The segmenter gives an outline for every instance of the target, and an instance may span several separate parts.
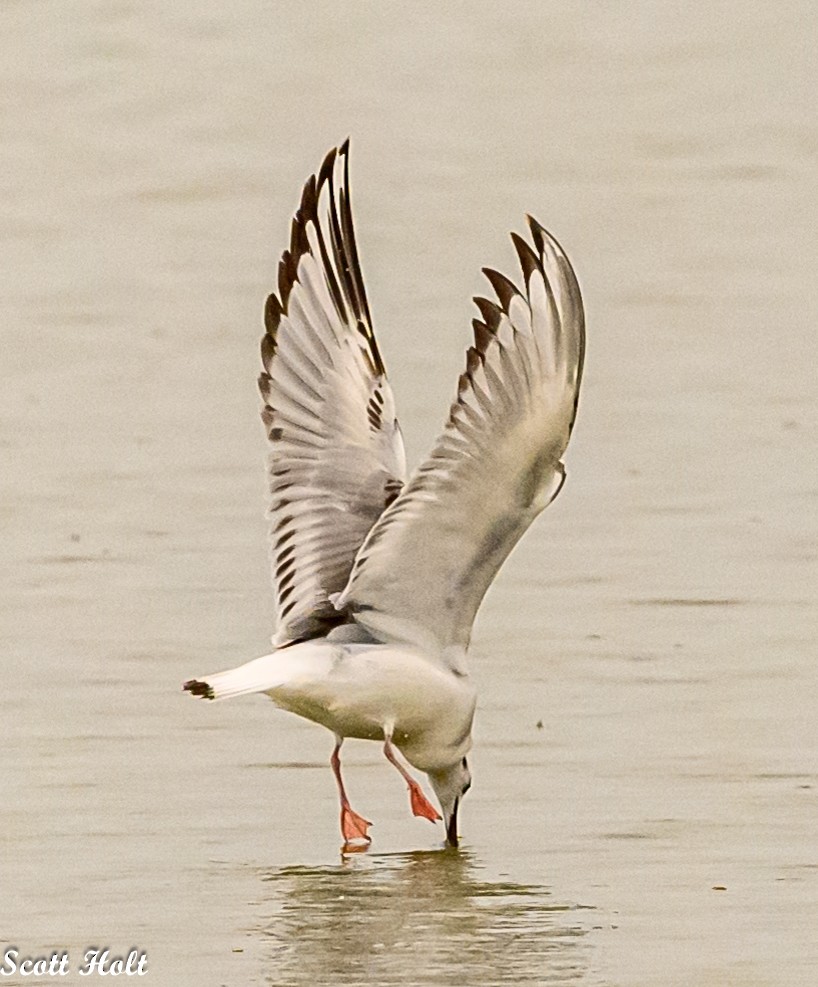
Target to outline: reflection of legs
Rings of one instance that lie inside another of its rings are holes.
[[[390,736],[386,734],[383,750],[386,757],[397,769],[407,783],[409,789],[411,806],[414,815],[428,819],[434,822],[442,818],[437,811],[424,795],[418,784],[409,774],[397,758],[392,745]]]
[[[340,749],[344,739],[336,734],[336,744],[331,757],[331,764],[339,792],[341,808],[340,822],[343,837],[346,842],[363,839],[371,843],[371,839],[367,834],[367,830],[371,823],[353,811],[350,806],[345,790],[341,774]]]

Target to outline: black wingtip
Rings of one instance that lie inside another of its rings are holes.
[[[532,235],[542,234],[544,231],[544,227],[539,223],[537,219],[527,212],[525,215],[526,220]]]
[[[484,322],[477,319],[472,319],[472,326],[476,349],[481,353],[485,354],[491,342],[494,337]]]
[[[340,156],[348,156],[350,147],[350,138],[348,135],[340,146],[339,151]]]
[[[313,174],[306,182],[303,188],[300,206],[300,211],[307,220],[311,219],[315,216],[317,203],[317,185],[316,178]]]
[[[511,236],[519,261],[524,277],[527,286],[532,276],[535,273],[542,274],[541,264],[538,257],[534,252],[528,242],[521,237],[517,233],[512,232]]]
[[[216,698],[213,690],[207,682],[198,680],[188,680],[183,685],[183,691],[189,692],[194,696],[205,698],[212,700]]]
[[[291,226],[291,234],[289,252],[293,261],[293,268],[297,273],[297,267],[301,257],[310,250],[306,230],[306,224],[310,218],[309,213],[303,208],[305,202],[309,202],[311,180],[305,184],[301,205],[294,216]]]
[[[496,332],[501,316],[501,311],[495,302],[480,296],[475,296],[473,299],[474,304],[478,307],[483,321],[490,332]]]
[[[333,147],[326,155],[318,173],[317,180],[317,187],[319,191],[329,180],[333,170],[338,150]]]
[[[564,261],[568,261],[566,252],[557,238],[537,221],[533,216],[527,213],[526,218],[534,240],[535,246],[541,256],[545,250],[545,242],[547,241],[550,245]]]
[[[282,312],[282,308],[278,298],[275,294],[270,294],[266,300],[264,312],[264,321],[267,334],[274,339],[281,319]]]
[[[289,250],[285,250],[283,253],[279,263],[278,276],[278,290],[282,311],[286,312],[290,293],[294,284],[297,279],[297,272],[299,256],[293,253]],[[293,220],[293,227],[297,226],[297,220]]]
[[[508,313],[508,308],[512,298],[520,293],[517,287],[504,275],[491,268],[483,268],[482,272],[487,278],[491,284],[496,294],[504,311]]]

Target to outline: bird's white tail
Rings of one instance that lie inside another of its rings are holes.
[[[220,700],[253,693],[263,692],[282,684],[282,661],[277,655],[271,654],[256,659],[234,668],[185,682],[182,689],[189,692],[193,695],[212,700]]]

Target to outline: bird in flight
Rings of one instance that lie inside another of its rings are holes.
[[[272,652],[231,669],[186,681],[183,690],[212,701],[263,692],[279,707],[323,725],[336,736],[331,761],[340,799],[340,824],[346,850],[367,847],[371,823],[351,808],[342,777],[339,751],[346,737],[377,741],[408,786],[412,813],[433,821],[443,820],[448,845],[458,846],[458,808],[472,781],[468,762],[476,697],[466,660],[472,626],[482,599],[502,563],[537,515],[558,495],[566,475],[561,461],[575,420],[584,354],[584,311],[575,273],[558,242],[530,216],[528,239],[512,234],[522,274],[519,286],[495,270],[483,269],[495,298],[475,298],[474,338],[444,427],[428,458],[407,478],[403,442],[385,366],[376,341],[358,255],[349,192],[349,141],[328,153],[318,173],[307,181],[278,270],[278,290],[267,298],[261,353],[261,413],[269,443],[270,553],[278,616]],[[441,812],[429,800],[404,762],[427,776]]]

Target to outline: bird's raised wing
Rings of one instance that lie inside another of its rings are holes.
[[[571,265],[557,242],[529,217],[532,245],[512,234],[526,284],[523,292],[500,273],[484,270],[500,303],[475,298],[483,319],[473,321],[475,344],[467,352],[467,364],[447,423],[429,458],[413,475],[405,489],[374,526],[359,552],[348,584],[337,603],[381,639],[397,639],[440,650],[467,647],[476,612],[499,567],[535,517],[557,496],[565,476],[560,459],[567,445],[575,417],[584,355],[584,314],[579,287]]]
[[[347,143],[328,154],[318,174],[309,179],[292,224],[290,249],[284,252],[279,266],[278,293],[269,296],[265,311],[266,332],[260,345],[264,368],[258,382],[264,403],[262,416],[271,446],[269,461],[272,571],[276,590],[278,621],[274,642],[277,646],[324,634],[343,618],[329,600],[345,587],[356,553],[374,522],[401,489],[405,476],[405,456],[391,390],[375,339],[358,258],[350,206]]]

